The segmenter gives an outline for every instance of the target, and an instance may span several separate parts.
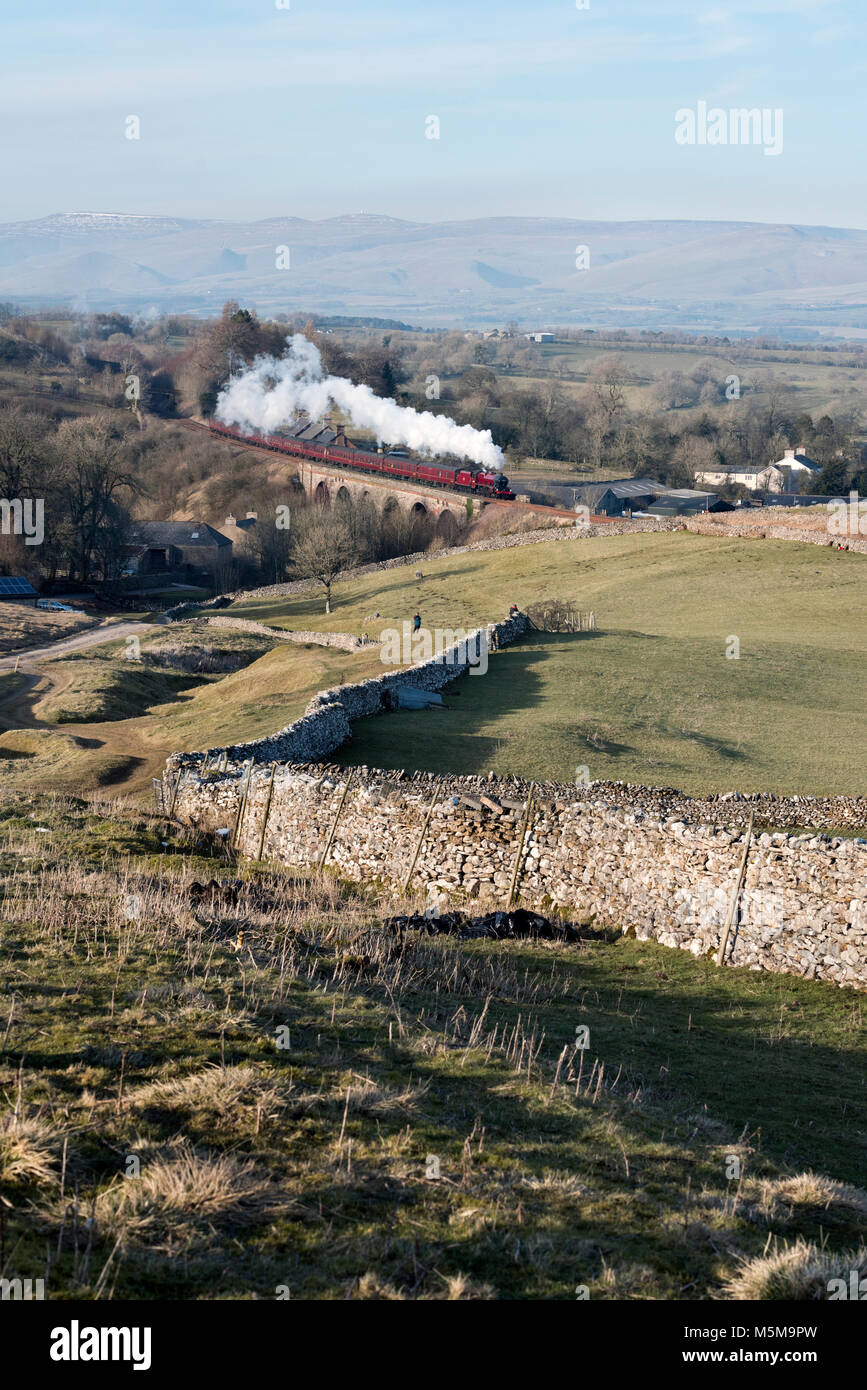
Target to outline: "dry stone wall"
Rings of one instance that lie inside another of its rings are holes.
[[[408,777],[366,768],[356,772],[344,800],[349,770],[327,765],[277,766],[272,787],[270,768],[254,767],[248,777],[240,767],[211,779],[194,775],[180,787],[176,809],[182,820],[204,831],[233,828],[244,800],[236,846],[241,854],[256,858],[264,826],[263,857],[289,865],[316,867],[334,829],[329,861],[348,879],[400,886],[408,873],[428,809],[433,810],[413,876],[414,885],[441,901],[505,905],[520,840],[528,789],[524,783],[499,779]],[[604,925],[701,955],[717,951],[744,849],[744,833],[737,828],[656,817],[594,797],[576,799],[546,785],[535,799],[520,861],[519,902],[540,911],[560,910],[571,920]],[[752,840],[727,960],[736,965],[797,974],[867,988],[867,843],[851,839],[760,833]]]
[[[841,546],[848,551],[867,554],[867,539],[851,535],[840,535],[790,526],[770,520],[759,529],[755,526],[719,523],[715,523],[711,517],[704,516],[700,518],[691,517],[685,520],[686,529],[693,533],[720,538],[741,538],[753,540],[766,538],[788,540],[834,548]]]
[[[285,641],[298,644],[315,645],[353,652],[379,644],[372,641],[366,641],[352,634],[336,632],[332,633],[285,629],[246,619],[219,615],[206,618],[208,626],[232,629],[264,636],[272,640]]]
[[[405,685],[431,691],[440,690],[478,664],[485,642],[494,647],[506,645],[527,630],[530,623],[523,613],[469,634],[465,640],[451,645],[430,659],[382,676],[320,692],[311,701],[302,718],[271,736],[225,748],[213,748],[202,752],[173,754],[166,763],[169,774],[217,765],[234,769],[244,762],[305,762],[324,758],[341,746],[350,736],[349,721],[391,711],[397,707],[397,688]]]
[[[752,810],[764,826],[865,826],[867,811],[865,798],[718,797],[692,800],[672,790],[597,783],[582,789],[545,783],[535,794],[527,836],[520,848],[528,785],[517,780],[412,776],[363,768],[351,774],[325,761],[350,737],[352,720],[394,709],[399,684],[437,691],[465,672],[472,659],[472,644],[378,678],[318,693],[301,719],[270,737],[233,747],[175,754],[168,760],[166,782],[175,815],[205,832],[232,831],[238,852],[301,867],[317,866],[332,835],[329,861],[347,878],[401,885],[408,874],[428,810],[432,810],[412,881],[439,899],[505,905],[518,852],[519,898],[524,905],[615,928],[701,955],[717,951],[744,849],[744,821]],[[867,985],[867,841],[760,829],[750,845],[745,882],[737,903],[729,960],[736,965],[801,974],[863,989]],[[527,618],[520,616],[487,628],[497,646],[513,640],[527,629]]]

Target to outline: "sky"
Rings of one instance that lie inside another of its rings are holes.
[[[113,0],[76,0],[75,7],[35,0],[4,0],[0,52],[0,222],[85,210],[249,221],[274,216],[321,218],[362,211],[426,222],[514,214],[592,219],[725,219],[867,228],[863,152],[867,98],[867,0],[526,0],[156,0],[124,6]],[[678,144],[676,114],[702,103],[711,108],[753,107],[782,112],[782,151],[768,156],[761,144]]]

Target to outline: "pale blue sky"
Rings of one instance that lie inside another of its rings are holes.
[[[37,217],[56,211],[97,210],[250,220],[275,215],[321,217],[362,210],[425,220],[510,214],[608,218],[719,218],[867,227],[864,160],[867,0],[594,0],[582,11],[570,0],[291,0],[291,9],[278,9],[274,0],[157,0],[123,6],[115,0],[80,0],[68,7],[37,0],[4,0],[0,60],[0,221]],[[675,111],[701,101],[714,105],[783,108],[785,145],[779,158],[765,157],[760,148],[681,147],[674,142]],[[130,114],[141,119],[141,140],[126,140],[123,123]],[[441,139],[425,139],[427,116],[440,117]]]

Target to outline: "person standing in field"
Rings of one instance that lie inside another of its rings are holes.
[[[415,633],[419,631],[421,626],[421,619],[420,614],[416,612],[413,618],[413,632]]]

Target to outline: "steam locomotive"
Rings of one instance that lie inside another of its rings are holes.
[[[340,447],[323,439],[339,437],[332,431],[324,427],[313,440],[283,435],[245,435],[237,427],[210,420],[209,426],[211,433],[292,455],[315,459],[328,464],[406,480],[414,480],[431,486],[447,488],[512,501],[515,496],[504,474],[490,472],[473,463],[450,463],[446,461],[428,461],[412,459],[400,452],[388,453],[374,453],[355,448]]]

